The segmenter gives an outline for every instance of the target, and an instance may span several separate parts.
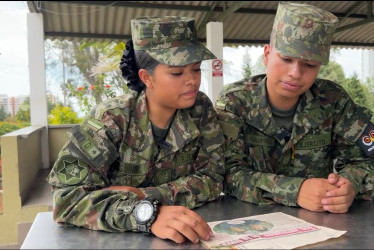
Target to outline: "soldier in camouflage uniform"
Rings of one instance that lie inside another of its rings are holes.
[[[269,44],[264,46],[264,61],[266,68],[266,75],[255,76],[250,79],[233,83],[225,87],[216,103],[218,118],[226,139],[226,148],[225,159],[226,163],[225,192],[242,200],[261,205],[278,203],[288,206],[299,206],[312,211],[328,211],[334,213],[343,213],[348,210],[355,197],[367,199],[373,198],[373,180],[374,130],[372,115],[368,110],[355,104],[341,86],[333,82],[316,78],[321,64],[328,64],[330,45],[338,19],[331,13],[307,4],[280,2],[277,11]]]
[[[56,222],[72,224],[95,230],[103,230],[111,232],[138,231],[133,211],[139,200],[153,198],[160,202],[157,218],[150,226],[150,231],[160,238],[167,238],[179,243],[187,239],[196,242],[201,238],[208,240],[213,234],[205,221],[191,209],[218,198],[223,190],[224,163],[222,146],[224,139],[213,104],[205,94],[199,91],[201,79],[200,65],[202,60],[217,58],[197,40],[194,19],[185,17],[145,18],[131,19],[132,38],[127,43],[120,65],[124,77],[130,89],[129,93],[106,101],[94,108],[83,123],[72,128],[68,133],[68,141],[61,150],[50,174],[46,180],[54,187],[53,200],[53,214]]]

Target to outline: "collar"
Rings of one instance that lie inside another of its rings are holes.
[[[124,142],[134,150],[138,152],[145,160],[153,159],[154,156],[157,155],[158,149],[152,133],[151,121],[149,119],[145,91],[141,92],[132,109],[132,114],[129,123],[128,129],[124,138]],[[177,110],[164,143],[163,144],[158,155],[158,159],[162,158],[177,151],[182,148],[188,143],[200,135],[199,131],[189,114],[190,107],[186,109]]]
[[[325,115],[320,106],[320,102],[319,98],[314,96],[309,88],[301,97],[297,106],[295,115],[293,120],[292,135],[286,146],[285,150],[295,144],[313,128],[317,128],[324,120]],[[264,77],[262,81],[258,85],[253,94],[253,96],[260,97],[257,102],[249,106],[249,110],[247,113],[246,122],[265,134],[276,139],[281,145],[285,143],[282,137],[282,132],[272,117],[272,113],[267,95],[266,86],[267,77]]]

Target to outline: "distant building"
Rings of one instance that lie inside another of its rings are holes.
[[[10,114],[11,116],[15,116],[17,113],[21,104],[23,104],[29,96],[23,95],[24,96],[10,97],[6,96],[8,95],[0,94],[0,106],[3,106],[6,113]]]
[[[48,99],[50,103],[57,104],[59,101],[57,97],[57,96],[50,94],[48,94],[47,96],[47,100]]]
[[[0,95],[0,106],[4,106],[3,107],[6,113],[11,113],[10,110],[11,112],[11,107],[10,100],[7,95],[1,94]]]
[[[14,116],[16,115],[18,111],[20,106],[24,103],[29,96],[23,95],[24,96],[11,97],[11,108],[12,110],[11,115]]]

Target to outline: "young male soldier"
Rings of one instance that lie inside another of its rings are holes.
[[[328,80],[316,79],[321,65],[328,63],[330,46],[337,23],[339,19],[329,12],[307,4],[280,2],[277,11],[269,44],[264,46],[264,63],[266,67],[266,75],[258,75],[249,80],[232,83],[224,89],[216,103],[218,117],[226,137],[226,193],[242,200],[262,205],[278,203],[288,206],[299,206],[312,211],[328,211],[334,213],[342,213],[347,212],[355,197],[369,198],[373,185],[373,154],[374,127],[371,121],[372,115],[368,110],[355,104],[341,86]]]

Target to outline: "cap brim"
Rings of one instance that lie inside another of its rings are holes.
[[[182,66],[206,60],[214,59],[218,58],[203,45],[199,43],[192,43],[187,46],[182,46],[169,48],[150,50],[145,51],[153,58],[161,63],[166,64],[172,66]]]

